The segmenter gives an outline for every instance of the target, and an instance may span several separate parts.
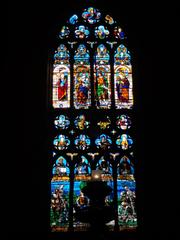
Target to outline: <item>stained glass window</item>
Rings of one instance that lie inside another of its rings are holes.
[[[135,204],[136,192],[135,166],[137,161],[134,155],[134,146],[135,138],[133,130],[134,129],[133,112],[133,84],[131,58],[132,57],[126,43],[127,38],[125,33],[118,21],[108,14],[104,15],[100,10],[93,7],[88,7],[82,10],[80,14],[74,14],[68,17],[67,21],[58,28],[58,37],[59,43],[56,50],[53,53],[53,61],[51,80],[51,98],[52,110],[51,115],[52,137],[51,156],[50,160],[51,164],[51,186],[50,223],[52,231],[62,232],[71,231],[88,231],[90,227],[90,222],[86,221],[88,209],[92,207],[91,200],[83,190],[92,182],[102,182],[111,189],[110,194],[104,197],[104,214],[106,209],[113,208],[113,217],[106,216],[106,226],[109,231],[117,231],[133,229],[137,228],[137,216]],[[94,194],[99,194],[94,190]]]

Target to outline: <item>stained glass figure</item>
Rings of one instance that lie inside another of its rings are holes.
[[[95,68],[94,74],[95,84],[94,88],[95,90],[95,94],[96,104],[97,108],[110,108],[111,104],[111,93],[110,74],[109,55],[106,48],[102,43],[101,45],[99,45],[97,49],[97,53],[95,56],[95,63],[94,70]]]
[[[85,115],[81,115],[77,116],[74,122],[75,125],[77,129],[82,130],[89,128],[89,126],[90,122],[88,121],[86,121]]]
[[[136,196],[135,193],[135,182],[133,181],[125,181],[125,184],[124,181],[118,181],[118,188],[119,192],[118,197],[119,195],[118,206],[118,220],[120,227],[124,227],[128,228],[137,227],[137,217],[135,203]]]
[[[58,48],[54,55],[53,75],[53,94],[52,92],[53,98],[52,96],[53,103],[53,107],[56,108],[66,108],[70,107],[70,73],[69,56],[69,52],[65,46],[66,45],[61,44]]]
[[[61,134],[59,135],[55,138],[53,142],[55,149],[62,150],[63,150],[67,149],[70,144],[70,141],[67,136]]]
[[[74,65],[74,105],[76,109],[82,108],[87,109],[90,107],[91,103],[91,98],[90,79],[90,68],[89,57],[89,53],[85,46],[82,43],[78,48],[75,54],[74,59],[75,60]]]
[[[105,150],[106,150],[111,147],[112,142],[111,138],[107,135],[105,134],[103,134],[99,136],[100,137],[96,139],[95,142],[95,143],[98,149],[99,148]]]
[[[108,31],[104,26],[101,25],[95,28],[95,36],[100,39],[104,39],[104,38],[108,37],[109,33],[109,29]]]
[[[64,115],[59,115],[61,116],[57,116],[55,119],[54,124],[57,129],[67,129],[69,127],[70,123],[70,122],[68,117]]]
[[[70,31],[68,27],[67,26],[63,26],[59,34],[59,37],[62,39],[68,38],[70,33]]]
[[[105,18],[105,22],[111,25],[115,22],[114,21],[113,19],[110,15],[106,15]]]
[[[108,161],[106,160],[105,160],[104,156],[102,156],[99,161],[98,161],[96,165],[96,169],[102,171],[102,179],[105,180],[104,175],[112,175],[112,167]]]
[[[114,29],[114,34],[116,38],[123,39],[125,38],[125,35],[123,31],[122,32],[122,28],[116,26]]]
[[[78,16],[75,14],[71,16],[69,20],[69,23],[73,25],[77,23],[78,19]]]
[[[93,24],[99,21],[101,16],[101,13],[99,12],[100,11],[92,7],[89,7],[87,10],[86,8],[82,14],[82,18],[83,17],[85,22],[87,22],[91,24]]]
[[[83,180],[87,177],[85,176],[90,176],[91,172],[91,168],[89,163],[86,157],[85,156],[81,156],[80,162],[78,162],[75,166],[75,171],[76,179],[81,180]]]
[[[76,146],[77,149],[84,150],[88,149],[90,146],[90,142],[91,144],[90,138],[86,135],[82,134],[78,136],[77,136],[74,142]]]
[[[116,125],[117,127],[123,130],[126,130],[130,128],[131,126],[131,122],[130,117],[124,114],[123,115],[117,116],[116,120],[117,118]]]
[[[106,116],[106,119],[102,121],[100,121],[96,124],[101,128],[99,129],[104,129],[102,130],[109,128],[111,124],[111,121],[109,116]]]
[[[60,156],[56,161],[54,165],[53,166],[53,172],[52,170],[53,175],[53,179],[58,180],[69,180],[69,165],[66,160],[63,156]]]
[[[123,156],[120,160],[117,166],[117,173],[118,178],[123,179],[130,180],[131,178],[131,180],[135,178],[133,177],[134,173],[134,169],[133,165],[130,160],[127,156]]]
[[[51,184],[51,201],[50,218],[50,222],[52,229],[52,231],[68,231],[69,221],[69,201],[68,197],[69,193],[69,182],[67,181],[52,181]]]
[[[76,26],[75,34],[76,38],[81,38],[79,39],[87,38],[89,36],[89,32],[88,28],[82,25],[81,25],[77,27]]]
[[[123,150],[126,150],[132,147],[133,141],[132,139],[129,135],[125,134],[120,135],[122,136],[118,136],[116,142],[117,146]]]
[[[132,69],[130,61],[130,55],[125,46],[121,44],[117,49],[116,53],[115,51],[114,62],[114,68],[115,76],[114,74],[115,84],[114,83],[115,91],[115,102],[116,108],[132,108],[133,104],[133,94],[132,89],[133,91],[132,80]]]

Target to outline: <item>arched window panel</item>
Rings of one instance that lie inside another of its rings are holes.
[[[69,181],[56,181],[52,180],[51,183],[51,199],[50,218],[50,223],[52,231],[64,232],[68,231],[69,223],[69,190],[70,186]]]
[[[74,77],[74,107],[77,109],[88,109],[91,105],[91,96],[90,77],[90,72],[89,53],[85,46],[86,45],[80,44],[75,53],[74,60],[74,73],[73,71]]]
[[[136,196],[135,192],[136,188],[136,184],[135,181],[127,180],[119,180],[117,181],[117,185],[118,205],[118,218],[119,230],[129,229],[136,228],[137,226],[137,216],[135,202]]]
[[[53,107],[56,108],[69,108],[70,106],[70,69],[69,56],[69,52],[64,44],[61,44],[58,48],[54,55],[53,74],[53,86],[52,95]]]
[[[83,180],[87,180],[86,181],[91,179],[91,167],[89,162],[85,156],[84,155],[80,155],[82,156],[79,156],[79,161],[75,164],[75,168],[74,172],[75,176],[75,180],[79,180],[79,181]]]
[[[117,48],[115,52],[114,59],[114,77],[115,85],[114,83],[115,101],[115,105],[117,109],[125,108],[129,109],[132,108],[133,104],[133,89],[132,74],[132,70],[131,61],[130,63],[131,58],[130,54],[126,47],[122,44]]]
[[[69,165],[66,159],[62,156],[58,157],[58,158],[53,165],[52,173],[53,177],[52,181],[53,180],[64,180],[69,181],[69,175],[70,171],[69,169]]]
[[[109,180],[113,181],[112,174],[112,166],[109,161],[106,160],[104,156],[101,156],[96,165],[96,170],[99,170],[101,173],[101,179],[104,181],[111,181]]]
[[[119,161],[117,165],[117,175],[118,179],[125,180],[134,180],[134,166],[132,162],[127,156],[123,156]]]
[[[102,44],[101,44],[97,47],[97,51],[94,57],[94,75],[95,85],[94,83],[95,95],[96,107],[100,109],[100,108],[109,109],[111,106],[111,82],[110,63],[110,57],[106,47]]]

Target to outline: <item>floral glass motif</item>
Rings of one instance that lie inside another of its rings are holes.
[[[106,15],[105,18],[105,22],[111,25],[115,22],[114,21],[113,19],[110,15]]]
[[[69,52],[64,44],[61,44],[58,48],[54,55],[53,75],[53,98],[52,96],[53,103],[53,107],[56,108],[66,108],[70,107],[70,69],[69,56]]]
[[[80,162],[76,163],[75,167],[75,171],[76,179],[78,178],[78,180],[85,180],[84,179],[84,178],[82,179],[82,175],[85,176],[90,176],[91,172],[91,168],[89,163],[86,157],[85,156],[81,156]]]
[[[83,108],[88,109],[91,104],[91,98],[90,79],[90,68],[89,57],[89,53],[85,46],[86,45],[80,44],[75,54],[74,59],[74,105],[76,109]]]
[[[97,49],[97,53],[95,56],[95,73],[94,71],[95,87],[94,85],[96,104],[97,108],[110,108],[111,104],[111,91],[110,74],[109,55],[106,48],[102,43],[101,45],[99,45]]]
[[[70,122],[67,116],[63,115],[59,115],[61,116],[57,116],[54,122],[55,127],[59,129],[67,129],[69,127],[70,123]]]
[[[89,32],[88,28],[82,25],[81,25],[77,27],[76,26],[75,34],[76,38],[81,38],[79,39],[87,38],[89,36]]]
[[[70,33],[70,31],[68,27],[67,26],[63,26],[59,34],[59,37],[62,39],[68,38]]]
[[[116,26],[114,29],[114,34],[116,38],[123,39],[125,38],[125,35],[123,31],[122,32],[122,28]]]
[[[109,30],[108,30],[103,26],[102,25],[95,28],[95,36],[100,39],[104,39],[104,38],[108,37],[109,33]]]
[[[89,126],[90,122],[88,121],[86,121],[85,115],[79,115],[81,116],[77,116],[74,122],[75,125],[77,129],[82,130],[89,128]]]
[[[131,122],[130,117],[124,114],[119,116],[115,119],[117,119],[116,124],[117,127],[123,130],[126,130],[130,128],[131,126]]]
[[[101,128],[99,129],[104,129],[102,130],[109,128],[111,124],[111,120],[110,120],[109,116],[106,116],[106,119],[102,121],[100,121],[96,124]]]
[[[130,160],[127,156],[123,156],[120,160],[117,166],[117,173],[119,178],[120,176],[120,179],[129,179],[129,175],[133,175],[134,173],[134,168]]]
[[[90,139],[87,135],[81,134],[82,135],[77,136],[74,142],[76,146],[77,149],[81,150],[85,150],[89,148],[90,147],[90,143],[91,143]]]
[[[87,10],[86,8],[82,14],[83,19],[84,17],[84,21],[89,22],[87,23],[93,24],[99,21],[101,16],[101,13],[99,12],[100,11],[92,7],[89,7]]]
[[[55,148],[59,150],[63,150],[67,149],[70,144],[70,141],[67,136],[61,134],[59,135],[54,139],[53,143]]]
[[[58,179],[59,180],[65,178],[67,180],[69,180],[69,178],[67,178],[69,175],[69,165],[66,160],[63,156],[60,156],[56,161],[54,165],[53,164],[53,169],[52,174],[53,172],[53,177]]]
[[[78,19],[78,16],[75,14],[71,16],[69,20],[69,23],[73,25],[77,23]]]
[[[100,137],[95,140],[95,145],[96,143],[97,148],[99,148],[103,150],[107,150],[111,146],[112,142],[111,138],[107,135],[105,134],[103,134],[99,136]]]
[[[116,142],[117,146],[123,150],[126,150],[132,147],[133,141],[132,139],[129,135],[125,134],[120,135],[122,136],[118,136]]]

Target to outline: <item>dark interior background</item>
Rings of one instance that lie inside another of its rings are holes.
[[[136,171],[137,179],[137,197],[139,220],[139,238],[146,239],[150,236],[167,236],[171,239],[177,236],[177,217],[179,208],[177,164],[178,159],[175,155],[178,145],[176,140],[178,121],[178,108],[176,104],[178,100],[177,88],[178,84],[178,73],[176,48],[178,28],[177,29],[178,9],[174,2],[158,4],[154,1],[137,2],[108,0],[100,1],[65,0],[63,1],[47,1],[40,4],[35,1],[25,1],[21,3],[8,3],[8,16],[4,17],[8,24],[8,73],[10,80],[7,84],[12,92],[8,99],[8,111],[10,115],[10,130],[14,137],[8,150],[7,154],[12,162],[9,167],[12,172],[8,189],[10,188],[10,213],[6,214],[8,218],[8,231],[26,235],[42,233],[52,239],[59,236],[48,233],[49,199],[49,182],[48,135],[47,80],[47,65],[49,58],[49,52],[58,47],[58,33],[67,19],[75,13],[80,12],[85,8],[91,6],[97,7],[101,12],[105,11],[118,21],[128,36],[128,42],[133,51],[132,56],[135,100],[136,104],[137,148],[137,167]],[[73,237],[66,234],[63,238]],[[126,233],[122,238],[128,239]],[[114,237],[120,237],[116,233]],[[108,235],[106,239],[112,239]],[[73,235],[74,240],[77,235]]]

